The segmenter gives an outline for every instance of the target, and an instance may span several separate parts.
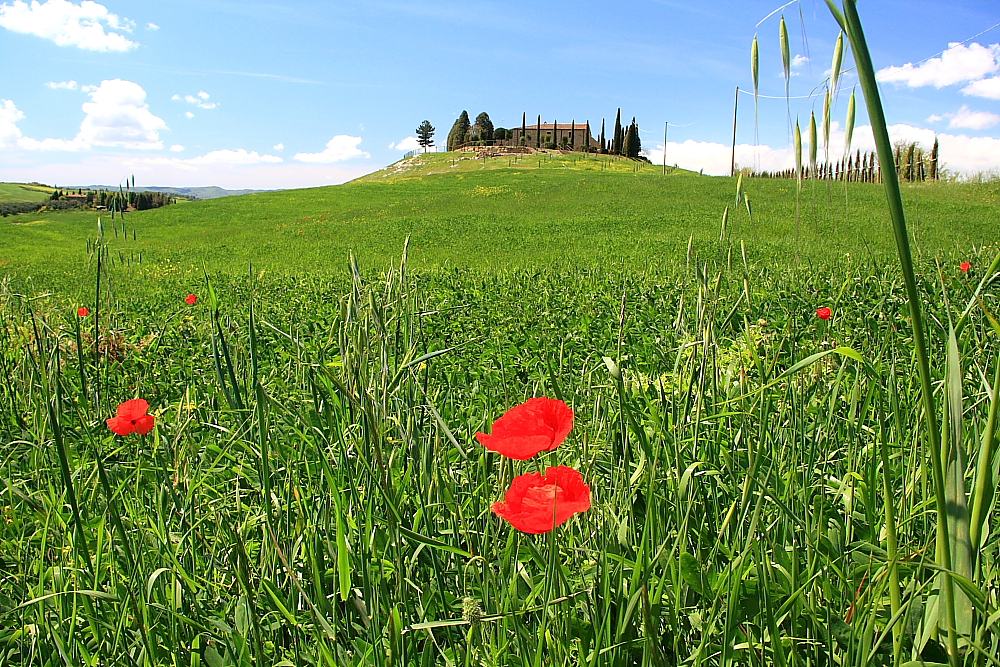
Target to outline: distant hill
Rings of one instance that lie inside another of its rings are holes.
[[[40,184],[8,183],[0,183],[0,203],[7,202],[41,202],[49,199],[53,189],[49,187]]]
[[[159,186],[143,187],[139,186],[133,189],[138,192],[148,191],[166,193],[184,197],[204,200],[232,196],[268,192],[270,190],[252,190],[248,189],[236,190],[229,190],[215,186],[191,187],[163,187]],[[119,186],[95,185],[87,186],[59,186],[65,190],[87,189],[96,190],[101,189],[115,191]]]

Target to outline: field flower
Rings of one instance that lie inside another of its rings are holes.
[[[89,309],[86,307],[81,307],[77,309],[77,315],[82,318],[88,317],[89,313]]]
[[[197,302],[198,298],[195,294],[190,294],[185,298],[185,302],[190,305],[193,305]]]
[[[573,427],[573,411],[562,401],[539,396],[512,408],[493,423],[492,434],[476,433],[475,437],[486,448],[509,458],[526,461],[540,452],[553,450],[563,442]]]
[[[119,435],[128,435],[134,432],[144,435],[150,432],[153,428],[155,420],[154,416],[148,414],[149,404],[145,399],[134,399],[119,404],[117,411],[117,416],[106,420],[107,425],[111,431]]]
[[[964,273],[968,273],[971,267],[971,263],[967,262],[964,262],[960,264],[960,270]]]
[[[826,307],[821,307],[816,310],[817,317],[823,320],[828,320],[831,318],[832,312],[830,308]]]
[[[510,523],[514,528],[522,532],[534,534],[545,533],[566,522],[573,514],[586,511],[591,507],[591,491],[578,471],[568,466],[547,467],[544,477],[539,473],[521,475],[514,478],[503,502],[495,502],[491,508],[494,514]]]

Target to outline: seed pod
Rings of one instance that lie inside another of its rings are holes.
[[[845,155],[849,153],[851,148],[852,138],[855,122],[855,91],[853,91],[849,100],[846,122],[845,135]]]
[[[755,35],[752,43],[751,54],[751,62],[755,101],[757,100],[759,89],[759,53],[757,36]]]
[[[814,111],[813,111],[810,118],[809,137],[809,159],[810,171],[813,177],[815,177],[815,173],[817,161],[817,146],[818,142],[817,133],[817,124]]]
[[[779,32],[783,69],[786,86],[786,97],[790,78],[790,69],[791,67],[789,43],[786,23],[783,14],[780,23]]]
[[[843,62],[843,49],[844,45],[843,36],[843,31],[838,36],[834,51],[831,74],[831,94],[835,95],[836,93],[842,66]]]

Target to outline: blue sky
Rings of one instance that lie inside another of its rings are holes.
[[[442,143],[458,113],[487,111],[497,126],[519,126],[522,111],[531,119],[590,122],[596,134],[604,117],[611,123],[619,106],[626,120],[636,117],[651,160],[663,160],[663,122],[670,121],[666,162],[713,173],[728,171],[735,86],[751,90],[750,43],[756,32],[761,46],[761,94],[784,96],[777,15],[756,26],[781,3],[669,0],[477,3],[368,0],[253,2],[222,0],[143,2],[59,0],[0,0],[0,59],[5,65],[0,85],[0,180],[74,184],[115,184],[132,173],[144,185],[218,185],[230,188],[278,188],[339,183],[396,161],[413,143],[414,128],[427,118]],[[1000,6],[990,1],[942,2],[893,0],[859,3],[895,138],[931,142],[940,135],[943,159],[954,172],[1000,169],[1000,27],[954,47],[1000,22]],[[822,110],[821,93],[805,100],[761,99],[755,140],[753,96],[740,98],[738,163],[779,169],[791,163],[789,113],[806,124],[811,110]],[[822,91],[838,30],[822,0],[805,0],[785,8],[795,63],[790,94],[796,97]],[[847,73],[834,112],[833,155],[840,156],[847,97],[856,80]],[[863,107],[860,103],[854,147],[871,146]]]

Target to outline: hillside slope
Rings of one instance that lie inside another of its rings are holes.
[[[383,268],[397,260],[405,238],[410,237],[410,267],[454,266],[488,270],[520,267],[633,265],[637,267],[683,261],[689,241],[704,255],[725,259],[731,250],[738,258],[742,241],[750,261],[765,260],[776,266],[796,261],[823,263],[840,261],[847,256],[881,259],[895,252],[880,185],[806,182],[801,197],[801,214],[797,223],[794,181],[758,179],[745,182],[752,212],[735,202],[735,179],[705,176],[622,160],[556,155],[482,161],[446,153],[419,155],[345,185],[254,194],[171,206],[126,216],[127,242],[105,218],[104,227],[116,254],[167,270],[243,272],[249,263],[279,273],[342,271],[351,251],[366,265]],[[994,242],[1000,186],[931,183],[903,187],[917,252],[928,253]],[[96,235],[96,212],[68,212],[13,216],[0,225],[0,266],[19,275],[83,271],[87,239]],[[727,206],[730,210],[723,240],[721,222]]]

